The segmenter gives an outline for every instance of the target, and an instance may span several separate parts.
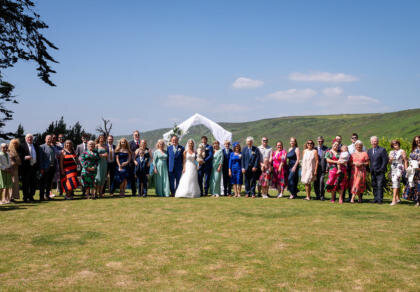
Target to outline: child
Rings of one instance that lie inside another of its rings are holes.
[[[342,172],[341,169],[342,167],[347,168],[347,162],[349,161],[350,157],[350,153],[348,152],[348,148],[346,145],[342,145],[341,149],[340,149],[341,151],[338,162],[343,163],[345,164],[338,164],[338,169],[337,173],[341,173]]]
[[[264,161],[263,165],[261,169],[262,173],[259,179],[259,184],[261,185],[262,189],[262,197],[264,198],[268,198],[268,193],[271,180],[271,171],[272,171],[270,163],[268,158],[267,157]]]
[[[145,153],[144,149],[139,148],[136,152],[135,167],[135,171],[138,182],[139,188],[139,194],[143,194],[143,196],[145,196],[147,189],[148,177],[149,173],[148,168],[149,159],[145,154]]]

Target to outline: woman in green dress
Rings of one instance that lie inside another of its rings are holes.
[[[8,148],[7,144],[3,143],[1,144],[0,159],[0,197],[1,199],[0,204],[6,204],[10,203],[11,198],[10,197],[10,193],[9,189],[12,188],[11,166],[9,154],[8,156]],[[3,195],[4,192],[4,197]]]
[[[105,144],[105,135],[101,135],[97,138],[96,143],[96,149],[99,156],[98,166],[97,173],[95,178],[96,192],[97,196],[99,195],[101,198],[103,195],[104,185],[105,185],[107,177],[107,163],[108,165],[107,159],[108,155],[107,150]]]
[[[218,141],[214,141],[213,144],[214,153],[212,163],[212,170],[210,182],[209,191],[213,196],[214,197],[218,197],[220,196],[221,188],[221,181],[223,160],[224,156],[223,157],[223,152],[220,148],[220,145]]]
[[[81,171],[82,184],[86,191],[86,198],[89,199],[93,194],[92,198],[95,199],[95,193],[91,194],[91,190],[95,188],[95,176],[96,178],[99,156],[95,148],[95,141],[89,141],[87,145],[87,151],[83,152],[81,156],[82,172]]]
[[[165,147],[165,143],[163,139],[160,139],[157,143],[155,151],[153,155],[153,162],[155,182],[156,195],[161,196],[170,197],[170,189],[168,171],[167,162],[168,156],[164,148]]]

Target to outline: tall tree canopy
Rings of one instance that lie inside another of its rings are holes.
[[[56,72],[50,66],[51,63],[58,63],[48,52],[49,49],[58,49],[54,44],[44,37],[42,30],[48,28],[47,24],[40,19],[40,15],[34,11],[35,4],[29,0],[0,0],[0,137],[5,138],[9,137],[11,133],[2,133],[1,128],[5,126],[5,122],[12,119],[13,112],[6,108],[5,102],[11,102],[18,103],[12,94],[13,88],[12,84],[3,80],[2,72],[6,69],[12,67],[20,60],[36,62],[37,66],[38,76],[42,81],[51,86],[56,86],[50,79],[51,74]]]

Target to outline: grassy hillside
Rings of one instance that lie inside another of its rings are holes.
[[[221,122],[220,125],[233,133],[233,140],[243,143],[247,136],[253,136],[256,140],[260,140],[263,135],[268,137],[273,142],[275,140],[281,140],[286,143],[291,136],[295,136],[298,140],[299,144],[303,144],[304,140],[311,138],[315,140],[317,136],[323,135],[329,145],[335,135],[342,135],[345,142],[349,142],[350,137],[353,132],[357,132],[362,140],[367,143],[369,137],[373,135],[391,138],[395,137],[411,139],[416,135],[420,135],[420,109],[412,109],[403,111],[380,114],[357,114],[335,115],[305,116],[296,116],[266,119],[241,123],[225,123]],[[196,126],[191,128],[188,134],[182,139],[181,143],[185,143],[190,137],[198,141],[202,135],[206,135],[212,140],[213,138],[209,130],[203,126]],[[157,140],[170,129],[167,128],[144,132],[141,135],[143,139],[147,139],[150,145],[154,145]],[[131,135],[126,136],[131,139]]]

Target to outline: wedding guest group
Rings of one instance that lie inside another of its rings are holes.
[[[399,205],[401,197],[414,201],[418,207],[420,199],[420,136],[414,136],[410,152],[403,151],[400,140],[392,140],[389,153],[379,145],[379,137],[371,136],[369,150],[354,132],[347,147],[338,134],[331,143],[331,147],[325,146],[323,136],[318,136],[316,140],[308,139],[301,150],[295,137],[290,138],[290,147],[286,150],[282,141],[276,141],[274,149],[270,147],[268,138],[263,136],[259,147],[254,146],[254,137],[247,137],[243,146],[238,142],[214,140],[209,144],[207,136],[202,136],[198,146],[191,138],[184,147],[179,142],[179,137],[173,135],[168,143],[162,139],[158,140],[152,152],[147,146],[147,140],[140,140],[140,132],[135,130],[131,142],[122,137],[115,146],[112,134],[106,137],[101,135],[94,141],[84,134],[81,138],[82,142],[74,148],[72,140],[66,140],[64,135],[46,135],[43,145],[35,145],[33,134],[27,134],[22,142],[13,138],[8,145],[4,143],[0,145],[0,181],[1,205],[21,200],[19,190],[23,193],[23,202],[34,202],[35,193],[39,188],[39,201],[53,199],[52,189],[55,182],[59,193],[63,192],[67,200],[75,199],[75,191],[81,188],[82,198],[91,199],[101,198],[107,193],[111,195],[118,189],[121,197],[126,196],[126,188],[131,189],[131,195],[146,197],[150,183],[154,185],[156,195],[161,197],[196,198],[210,195],[214,197],[227,196],[241,197],[244,184],[244,198],[269,198],[269,188],[275,189],[277,198],[285,197],[287,191],[290,199],[297,199],[299,192],[299,180],[305,191],[304,200],[311,201],[311,190],[315,193],[314,199],[324,201],[326,192],[331,193],[331,203],[344,204],[345,192],[349,192],[349,203],[362,202],[367,189],[367,182],[370,175],[374,199],[372,203],[382,204],[387,180],[386,173],[389,168],[389,182],[392,193],[391,206]],[[400,189],[405,182],[405,189]]]

